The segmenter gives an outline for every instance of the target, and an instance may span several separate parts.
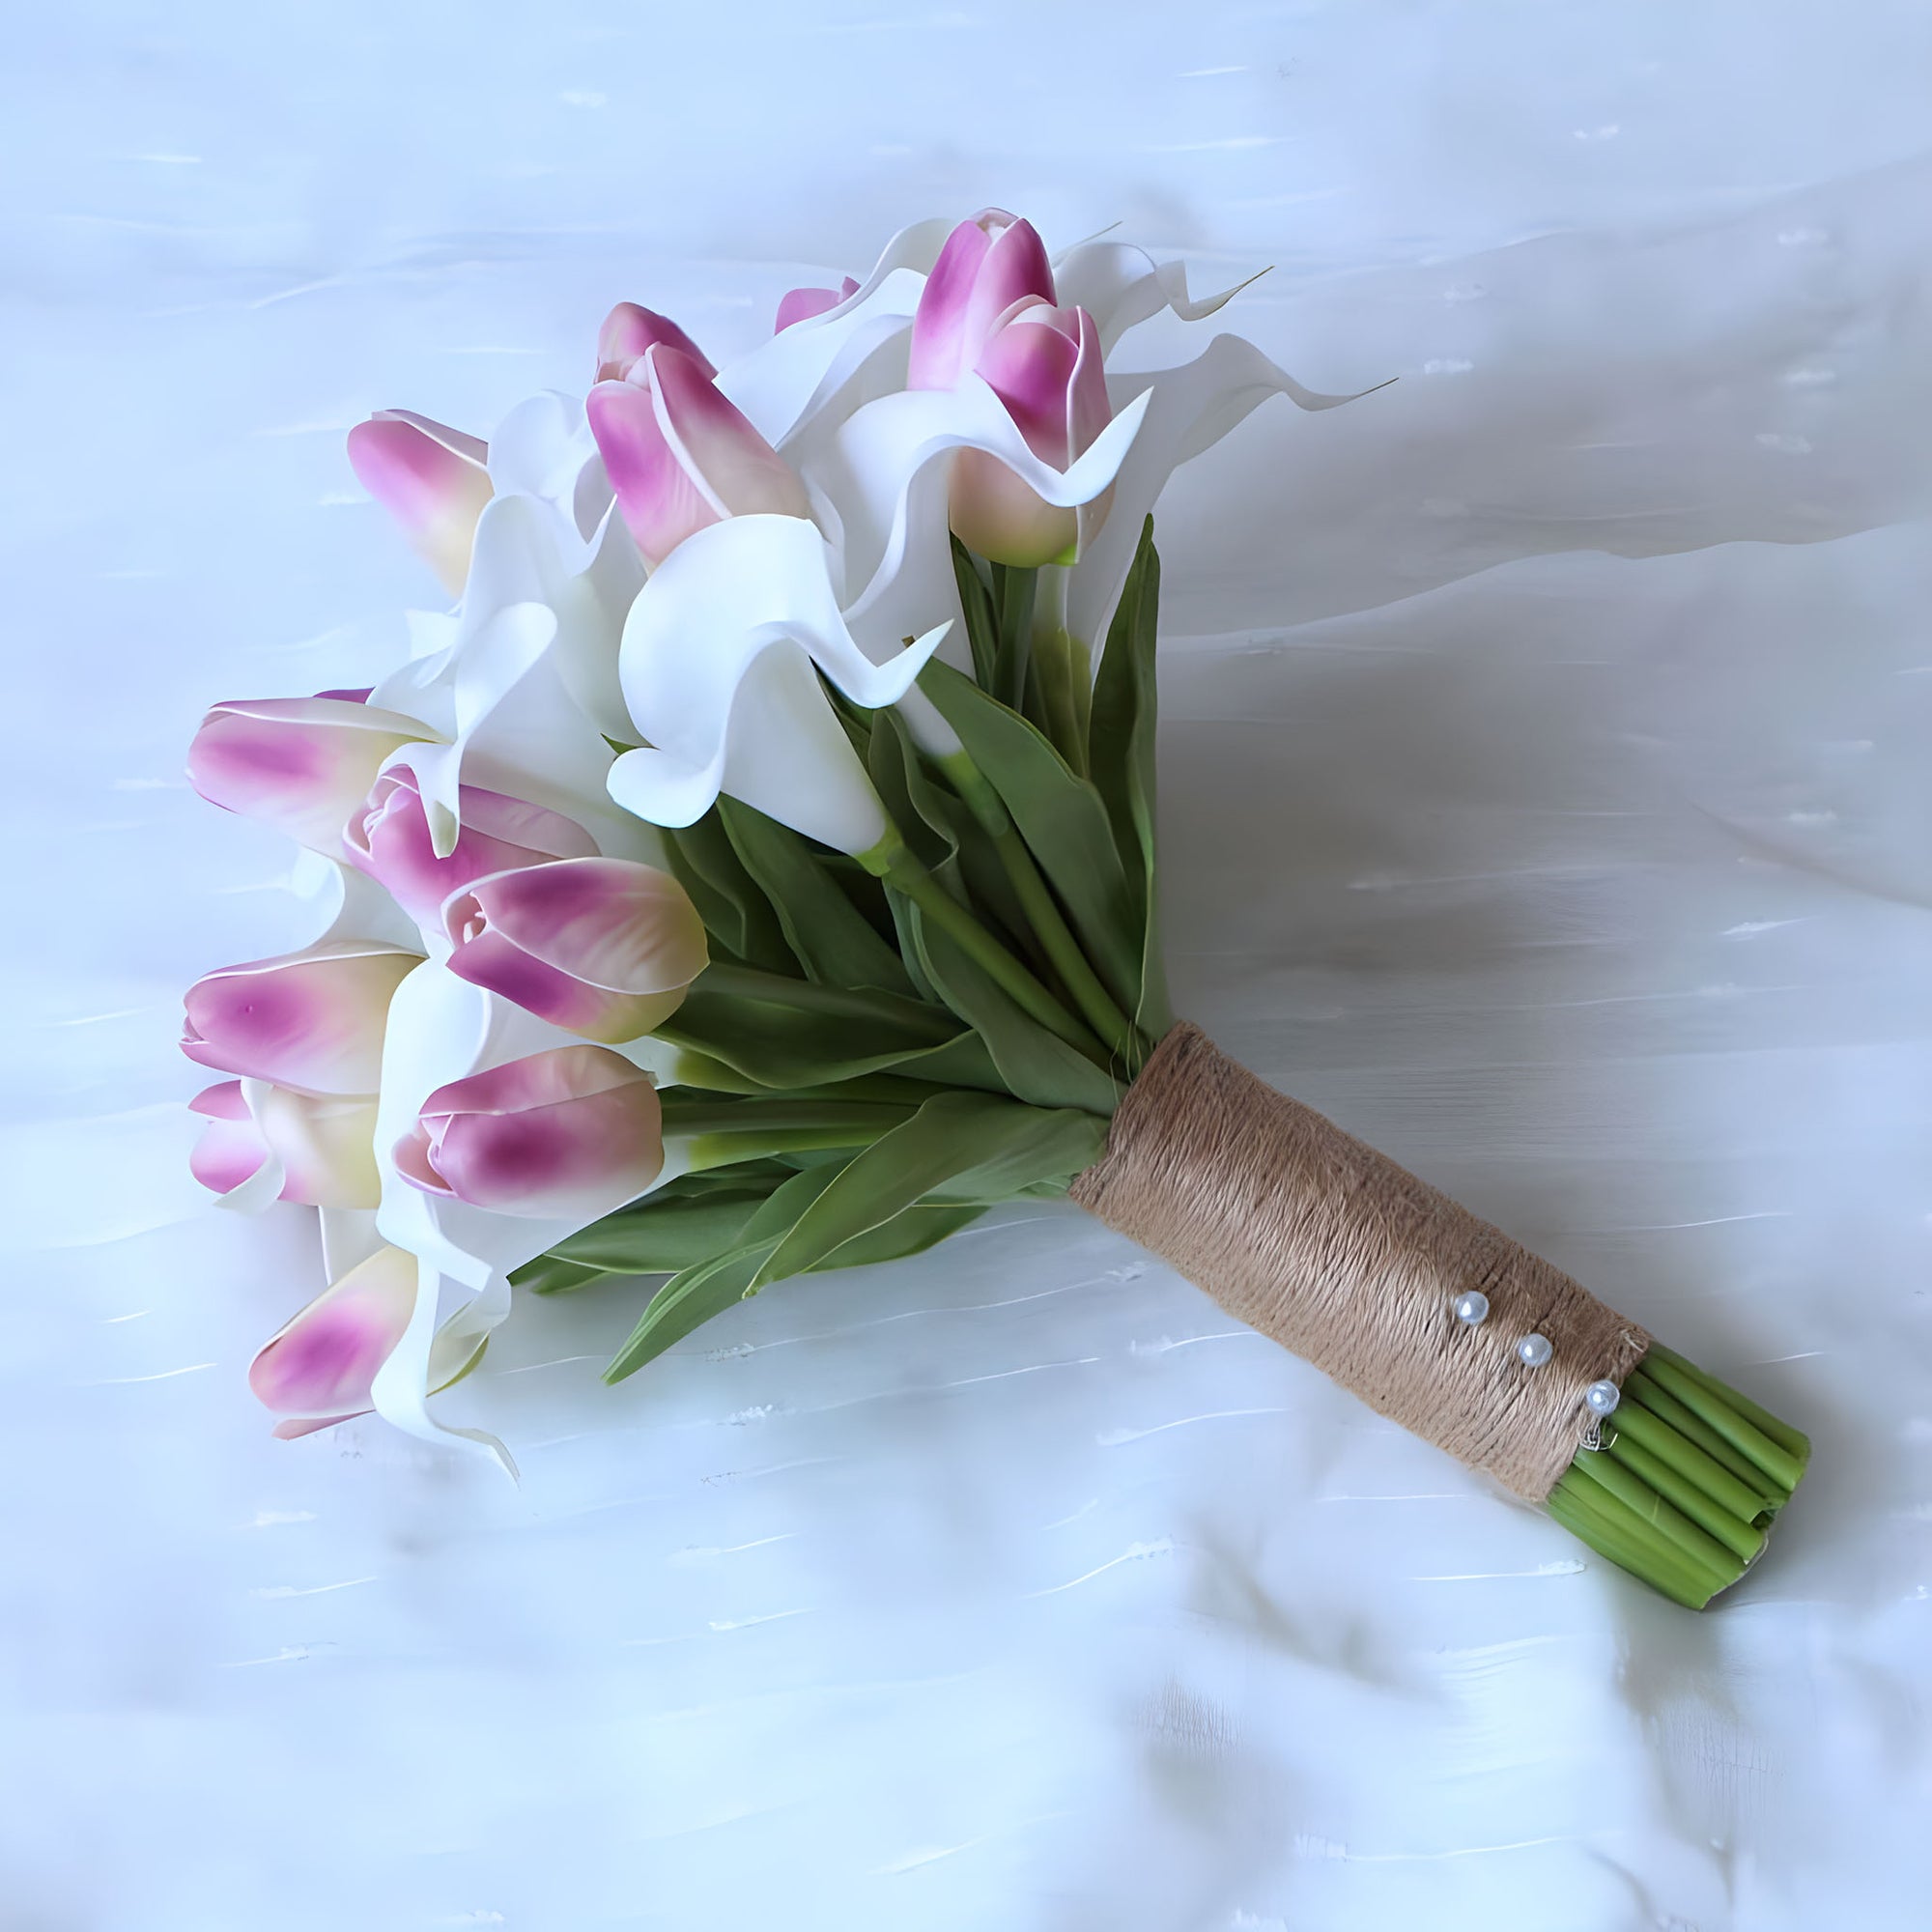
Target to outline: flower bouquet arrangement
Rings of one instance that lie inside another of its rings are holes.
[[[440,577],[455,608],[411,615],[408,658],[373,689],[216,704],[192,743],[190,778],[208,800],[273,823],[305,847],[325,923],[303,952],[210,973],[186,993],[185,1053],[227,1078],[203,1093],[195,1174],[238,1208],[295,1202],[319,1209],[325,1287],[257,1355],[249,1378],[288,1437],[373,1410],[414,1434],[502,1446],[437,1421],[431,1398],[469,1370],[522,1293],[632,1295],[639,1321],[605,1374],[625,1378],[736,1302],[798,1275],[917,1254],[1004,1201],[1064,1197],[1161,1254],[1218,1301],[1682,1604],[1700,1607],[1749,1565],[1806,1463],[1806,1439],[1342,1129],[1262,1084],[1169,1010],[1161,971],[1155,832],[1158,566],[1151,510],[1168,475],[1272,395],[1330,407],[1233,334],[1172,369],[1109,369],[1123,334],[1162,311],[1199,322],[1236,292],[1193,298],[1182,270],[1103,238],[1051,260],[1030,223],[990,211],[895,236],[865,280],[786,294],[771,339],[723,369],[670,320],[627,301],[604,323],[588,394],[534,396],[484,441],[408,412],[384,412],[351,431],[348,459]]]

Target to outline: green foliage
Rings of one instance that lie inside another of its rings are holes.
[[[677,1178],[631,1207],[573,1235],[515,1273],[517,1284],[549,1294],[647,1277],[663,1278],[607,1376],[621,1380],[736,1300],[785,1277],[915,1255],[1003,1200],[1056,1198],[1104,1151],[1107,1123],[1147,1045],[1167,1024],[1153,918],[1155,640],[1159,572],[1148,526],[1093,680],[1087,644],[1055,627],[1037,572],[986,565],[954,543],[952,556],[973,676],[933,664],[921,685],[960,738],[964,753],[936,760],[920,750],[898,711],[869,712],[827,693],[903,847],[860,866],[731,799],[664,841],[711,936],[712,963],[657,1036],[670,1053],[663,1114]]]

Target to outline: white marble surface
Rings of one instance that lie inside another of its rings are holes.
[[[7,1561],[0,1572],[0,1920],[13,1932],[306,1932],[309,1927],[987,1932],[1883,1932],[1923,1924],[1932,1774],[1932,634],[1924,425],[1932,389],[1932,16],[1922,5],[1508,5],[819,7],[92,5],[12,29],[4,128],[11,889],[4,1140],[9,1299],[0,1360]],[[774,1291],[613,1393],[594,1374],[632,1312],[611,1298],[523,1309],[450,1407],[518,1446],[523,1488],[369,1425],[276,1445],[240,1378],[249,1351],[313,1287],[300,1214],[249,1224],[205,1211],[179,1169],[194,1075],[171,1048],[182,983],[296,936],[283,849],[186,793],[181,752],[206,699],[348,684],[387,665],[425,582],[348,475],[340,435],[368,407],[401,403],[480,429],[530,388],[582,380],[603,310],[639,298],[727,350],[750,342],[801,265],[855,269],[899,220],[991,200],[1029,210],[1062,242],[1109,222],[1208,271],[1276,263],[1235,322],[1315,385],[1398,384],[1316,419],[1274,404],[1178,483],[1163,519],[1171,594],[1162,749],[1173,970],[1183,1007],[1251,1063],[1496,1218],[1816,1435],[1816,1465],[1766,1567],[1703,1619],[1661,1604],[1225,1319],[1188,1287],[1071,1213],[1007,1218],[919,1263]]]

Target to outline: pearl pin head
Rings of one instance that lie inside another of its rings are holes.
[[[1522,1337],[1516,1346],[1516,1352],[1524,1365],[1532,1368],[1541,1367],[1549,1361],[1553,1352],[1552,1345],[1548,1338],[1540,1333],[1532,1333]]]
[[[1454,1302],[1454,1311],[1459,1321],[1473,1327],[1481,1324],[1487,1320],[1491,1310],[1489,1298],[1481,1291],[1468,1291],[1459,1295]]]
[[[1584,1393],[1584,1399],[1589,1408],[1600,1417],[1607,1416],[1614,1412],[1620,1404],[1621,1397],[1619,1387],[1612,1380],[1601,1379],[1590,1384]]]

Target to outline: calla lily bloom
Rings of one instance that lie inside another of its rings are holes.
[[[1052,303],[1056,298],[1052,270],[1039,236],[1030,223],[1002,210],[988,209],[952,230],[927,279],[913,322],[907,381],[909,389],[952,389],[976,366],[981,348],[1000,319],[1016,301],[1030,298]]]
[[[598,381],[630,379],[650,347],[659,343],[681,352],[699,365],[708,381],[718,373],[712,363],[683,330],[669,319],[634,303],[618,303],[605,320],[598,337]]]
[[[774,332],[778,333],[797,324],[827,312],[859,292],[860,283],[847,274],[838,289],[811,287],[793,289],[782,296],[777,311]]]
[[[361,812],[351,821],[343,839],[348,860],[384,885],[419,924],[432,929],[440,925],[440,909],[449,895],[483,875],[554,859],[595,856],[598,848],[590,834],[578,822],[549,809],[480,787],[462,785],[458,790],[459,834],[448,856],[437,856],[416,776],[406,766],[380,775]]]
[[[494,490],[487,469],[488,447],[484,441],[408,411],[382,411],[349,432],[348,455],[359,482],[390,512],[452,595],[460,595],[466,582],[477,522]]]
[[[997,394],[1035,454],[1064,472],[1094,441],[1112,418],[1097,329],[1085,310],[1057,308],[1039,299],[1021,299],[1002,317],[980,352],[975,371]],[[967,448],[954,456],[951,499],[952,528],[966,547],[994,561],[1022,567],[1072,561],[1084,540],[1096,533],[1107,513],[1107,497],[1077,509],[1049,505],[1009,467],[986,451]]]
[[[412,1315],[418,1291],[418,1261],[396,1247],[384,1247],[335,1282],[291,1320],[255,1356],[247,1376],[252,1392],[270,1410],[287,1419],[274,1432],[284,1437],[301,1435],[370,1408],[374,1378],[401,1341]]]
[[[505,1213],[587,1222],[644,1193],[661,1172],[664,1158],[661,1105],[650,1075],[602,1046],[582,1045],[551,1049],[448,1084],[428,1095],[415,1130],[397,1143],[392,1157],[404,1179],[428,1193]]]
[[[670,1015],[709,960],[703,923],[686,892],[672,876],[647,865],[616,859],[579,858],[505,871],[473,882],[443,906],[444,926],[455,949],[448,962],[451,972],[570,1032],[611,1044],[640,1037]]]
[[[190,745],[186,772],[195,789],[213,804],[269,824],[327,857],[341,857],[343,828],[366,796],[384,759],[405,744],[431,740],[435,734],[412,718],[366,704],[349,694],[327,693],[311,697],[229,701],[213,706]]]
[[[257,1111],[251,1112],[240,1080],[211,1086],[188,1104],[209,1122],[189,1158],[190,1171],[200,1183],[220,1194],[229,1194],[273,1160],[283,1176],[278,1200],[320,1208],[373,1208],[379,1204],[380,1184],[373,1145],[377,1109],[373,1099],[314,1097],[271,1086],[260,1098]]]
[[[420,954],[372,941],[327,940],[294,954],[221,969],[199,980],[186,993],[183,1051],[199,1065],[315,1095],[365,1095],[378,1092],[387,1006],[398,983],[422,961]]]
[[[585,412],[623,517],[647,563],[655,567],[689,535],[727,518],[766,512],[807,519],[810,507],[801,479],[712,382],[704,362],[661,342],[650,346],[623,383],[601,382],[589,391]]]

